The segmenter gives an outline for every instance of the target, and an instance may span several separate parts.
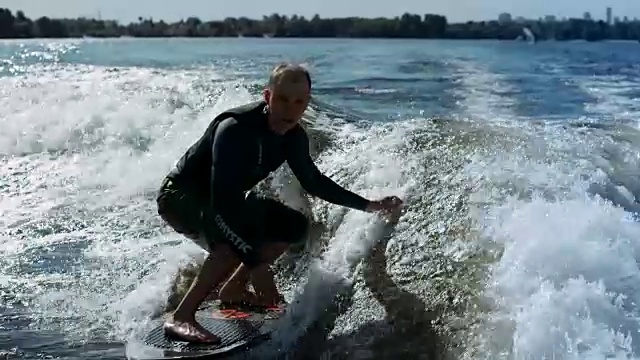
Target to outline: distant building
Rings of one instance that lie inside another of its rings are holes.
[[[556,20],[556,16],[552,15],[547,15],[544,17],[544,21],[547,22],[555,22]]]
[[[612,9],[611,7],[607,7],[606,10],[606,20],[609,25],[613,24],[612,23]]]
[[[510,13],[500,13],[498,17],[498,22],[501,24],[505,24],[510,23],[512,22],[512,18]]]
[[[584,12],[583,17],[584,20],[592,20],[592,18],[590,12]]]

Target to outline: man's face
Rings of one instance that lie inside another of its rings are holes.
[[[270,109],[269,123],[271,130],[281,135],[290,130],[298,124],[302,116],[308,105],[310,97],[310,90],[307,81],[298,81],[294,82],[284,79],[270,88],[266,88],[264,92],[264,97]]]

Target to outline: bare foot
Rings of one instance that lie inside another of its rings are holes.
[[[274,294],[265,294],[262,296],[258,296],[258,302],[262,305],[260,306],[269,307],[277,307],[286,302],[284,298],[281,294],[277,293]]]
[[[211,344],[215,344],[220,342],[220,338],[208,331],[194,320],[192,321],[181,321],[169,319],[162,325],[166,336],[173,339],[181,341]]]
[[[220,294],[219,298],[222,305],[223,304],[228,304],[232,305],[239,304],[243,304],[253,306],[258,306],[259,302],[257,297],[252,291],[246,290],[239,294]]]
[[[284,296],[277,292],[273,294],[269,293],[270,294],[254,294],[255,300],[255,304],[260,307],[265,308],[277,308],[287,304],[286,303]]]
[[[205,302],[212,301],[213,301],[219,298],[219,295],[217,291],[213,291],[205,298]]]
[[[220,296],[220,303],[224,306],[239,306],[262,307],[260,308],[277,306],[281,303],[284,302],[284,298],[279,294],[274,298],[270,297],[259,296],[254,293],[250,291],[246,290],[239,296],[230,296],[226,297]]]

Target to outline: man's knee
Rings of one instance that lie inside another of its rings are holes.
[[[247,266],[250,267],[261,261],[260,250],[255,240],[255,234],[248,230],[246,224],[242,218],[225,216],[212,209],[208,209],[204,216],[206,225],[205,230],[205,234],[212,244],[222,244],[232,250],[234,256]]]
[[[260,257],[262,263],[269,263],[269,264],[274,262],[289,248],[290,244],[283,242],[275,242],[273,243],[265,244],[260,251]]]
[[[216,254],[217,256],[230,258],[234,261],[239,263],[241,260],[236,251],[232,247],[232,246],[226,243],[222,242],[215,242],[211,244],[211,249],[210,254]]]

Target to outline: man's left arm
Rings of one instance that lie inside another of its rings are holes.
[[[287,161],[291,169],[303,188],[309,193],[331,203],[363,211],[367,211],[370,201],[344,188],[325,175],[321,173],[311,158],[309,150],[309,141],[306,132],[300,127],[290,130],[294,132],[287,143]]]

